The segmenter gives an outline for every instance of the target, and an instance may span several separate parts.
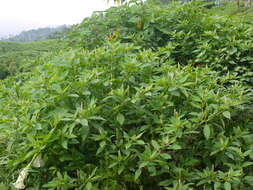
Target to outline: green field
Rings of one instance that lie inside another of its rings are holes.
[[[253,12],[253,8],[245,5],[244,4],[242,0],[240,8],[237,8],[237,3],[235,2],[224,2],[218,7],[213,7],[211,10],[212,13],[217,15],[233,17],[231,18],[235,19],[239,19],[243,21],[250,22],[252,22]]]
[[[0,41],[0,79],[2,79],[9,75],[13,75],[14,74],[22,69],[24,65],[45,53],[58,51],[61,46],[59,41],[57,40],[43,40],[45,41],[27,42],[20,43],[14,42],[10,42]]]

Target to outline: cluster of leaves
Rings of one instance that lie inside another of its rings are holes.
[[[23,68],[26,63],[30,63],[32,59],[35,59],[40,56],[44,53],[49,52],[53,52],[57,50],[61,47],[59,41],[57,40],[47,40],[43,41],[25,43],[21,43],[11,42],[0,41],[0,79],[5,79],[8,75],[12,75],[24,68]]]
[[[136,46],[117,43],[113,43],[92,51],[82,50],[73,50],[66,53],[59,53],[57,57],[33,69],[32,73],[25,73],[22,77],[10,78],[0,87],[0,104],[1,108],[0,117],[2,152],[0,173],[6,173],[0,177],[0,181],[7,181],[13,177],[10,172],[28,164],[34,155],[41,154],[45,163],[44,167],[40,169],[31,169],[27,181],[28,189],[85,189],[89,190],[102,189],[181,189],[231,189],[231,185],[238,189],[251,189],[253,184],[252,169],[253,148],[252,143],[252,128],[244,117],[238,118],[240,112],[245,111],[243,105],[248,99],[245,88],[237,84],[225,87],[224,83],[231,79],[230,75],[218,77],[217,73],[207,68],[194,68],[190,66],[175,66],[169,61],[161,63],[157,53],[150,51],[140,51]]]
[[[107,43],[108,40],[116,40],[122,42],[133,43],[145,49],[149,48],[156,50],[161,47],[169,46],[169,50],[166,54],[166,49],[163,49],[163,56],[173,58],[176,63],[185,64],[189,64],[207,65],[212,67],[216,70],[225,72],[231,71],[235,74],[241,77],[242,80],[251,85],[252,83],[253,71],[253,45],[252,41],[253,35],[253,29],[252,25],[241,20],[233,20],[226,15],[222,16],[213,15],[213,11],[203,8],[203,4],[195,3],[179,6],[176,4],[171,4],[168,6],[158,6],[152,3],[140,3],[136,2],[130,9],[128,5],[115,8],[114,7],[104,12],[95,13],[91,18],[87,18],[79,25],[75,26],[68,36],[68,44],[73,47],[77,46],[89,49],[93,49]]]

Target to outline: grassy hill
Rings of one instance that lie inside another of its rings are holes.
[[[62,50],[38,60],[35,66],[27,72],[8,77],[0,83],[0,189],[7,190],[13,189],[42,190],[150,190],[239,190],[251,190],[253,186],[253,120],[252,115],[253,95],[252,91],[253,61],[253,25],[220,13],[214,14],[213,10],[203,8],[203,4],[198,2],[179,4],[160,5],[151,1],[145,3],[136,2],[133,6],[126,5],[111,8],[103,12],[96,13],[71,29],[62,45]],[[18,45],[14,48],[11,44],[4,44],[15,52],[26,49]]]
[[[68,30],[68,26],[66,25],[61,25],[63,26],[53,27],[48,27],[35,29],[24,31],[17,35],[6,39],[3,41],[20,42],[28,42],[46,40],[50,38],[52,39],[53,38],[55,39],[59,33],[63,33]]]
[[[228,16],[233,18],[234,19],[240,19],[241,21],[252,22],[253,12],[253,7],[249,7],[244,5],[244,2],[241,2],[241,5],[238,9],[236,2],[224,2],[218,7],[213,7],[210,11],[214,14],[224,16]]]
[[[0,41],[0,79],[2,79],[9,75],[13,75],[14,74],[18,71],[27,63],[42,55],[44,53],[58,51],[61,46],[59,41],[57,40],[43,40],[45,41],[31,42],[26,42],[22,43],[14,42],[10,42]]]

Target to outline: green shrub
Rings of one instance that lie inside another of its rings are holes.
[[[25,185],[27,190],[42,189],[118,190],[157,189],[171,190],[234,189],[251,190],[253,186],[252,161],[253,157],[252,98],[252,90],[245,84],[251,84],[252,72],[252,26],[224,17],[216,17],[201,8],[203,4],[193,3],[185,5],[172,4],[168,6],[154,4],[150,2],[142,4],[137,2],[132,6],[122,6],[98,13],[73,28],[68,37],[69,49],[38,58],[28,64],[23,70],[30,71],[0,81],[0,189],[14,189],[12,183],[24,176]],[[21,181],[17,185],[24,186]]]
[[[184,31],[194,29],[194,32],[202,32],[200,31],[202,17],[206,15],[200,7],[195,5],[196,4],[190,5],[190,4],[183,6],[176,4],[171,4],[168,6],[163,6],[161,7],[151,2],[149,3],[137,3],[140,1],[133,1],[136,3],[130,7],[126,5],[118,7],[113,7],[103,12],[96,12],[92,17],[84,19],[82,23],[73,27],[69,33],[67,39],[70,46],[83,47],[89,49],[93,49],[98,47],[113,39],[128,43],[131,42],[140,46],[143,48],[150,48],[154,49],[166,45],[171,39],[171,33],[176,32],[180,30]]]
[[[68,36],[68,42],[71,47],[83,47],[87,49],[94,49],[112,40],[123,42],[132,43],[144,49],[151,49],[157,51],[157,49],[165,47],[162,51],[165,56],[169,53],[170,60],[173,57],[175,64],[190,64],[207,65],[224,74],[230,71],[236,75],[247,84],[252,85],[253,69],[253,45],[252,41],[253,37],[253,29],[252,25],[241,20],[234,20],[226,16],[216,16],[202,8],[203,4],[194,2],[185,5],[171,4],[167,6],[159,6],[151,2],[147,3],[138,3],[130,7],[126,5],[112,8],[103,12],[96,13],[90,18],[85,19],[80,25],[75,26]],[[166,45],[169,46],[169,50],[166,54]]]
[[[253,156],[252,145],[252,127],[245,117],[237,117],[242,112],[246,113],[243,105],[248,99],[247,92],[239,84],[224,86],[227,81],[232,79],[230,75],[219,77],[217,73],[207,68],[196,68],[189,66],[176,66],[167,61],[161,64],[157,54],[149,50],[140,52],[138,47],[113,43],[92,51],[82,50],[74,50],[60,54],[52,60],[34,68],[31,74],[27,73],[15,78],[10,78],[4,81],[0,87],[0,117],[1,151],[0,180],[8,184],[18,176],[19,169],[29,166],[29,174],[25,182],[28,189],[114,189],[216,189],[227,189],[231,186],[235,189],[251,189],[253,184],[252,169],[252,160]],[[45,164],[40,169],[30,166],[40,153]]]

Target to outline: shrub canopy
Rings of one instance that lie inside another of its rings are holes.
[[[251,27],[234,22],[228,23],[228,18],[217,18],[210,15],[193,3],[185,5],[173,5],[163,7],[149,3],[110,9],[85,20],[70,33],[67,42],[71,44],[72,48],[35,60],[36,67],[31,67],[31,72],[23,73],[0,82],[0,171],[0,189],[9,189],[11,183],[18,179],[14,185],[28,189],[69,190],[67,189],[103,190],[162,189],[166,190],[235,189],[251,190],[253,186],[252,162],[253,154],[251,104],[252,97],[248,87],[250,83],[252,40]]]
[[[175,63],[184,64],[189,64],[207,65],[222,73],[226,73],[229,71],[240,77],[240,79],[248,84],[252,85],[253,69],[253,45],[252,41],[253,37],[253,28],[251,23],[241,20],[232,19],[228,16],[219,16],[215,15],[204,8],[201,3],[192,2],[185,5],[171,4],[164,6],[159,6],[151,2],[147,3],[137,3],[130,7],[126,5],[124,6],[110,8],[104,12],[97,12],[90,18],[86,18],[80,25],[76,25],[68,35],[67,39],[69,46],[78,47],[83,47],[90,50],[98,47],[112,40],[116,40],[122,43],[132,43],[144,49],[151,49],[156,50],[162,47],[169,47],[169,51],[163,50],[163,55],[174,59]]]

